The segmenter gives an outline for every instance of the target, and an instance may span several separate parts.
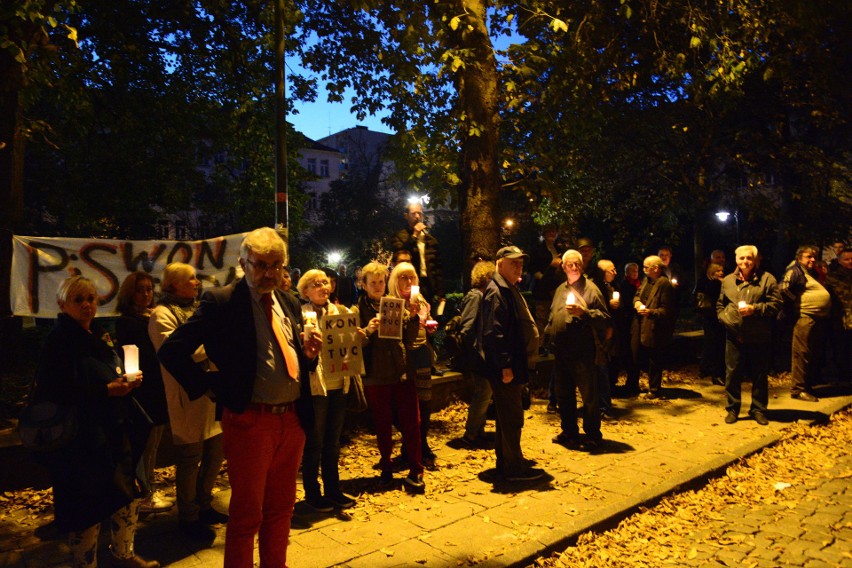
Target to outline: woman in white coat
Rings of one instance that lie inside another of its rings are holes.
[[[212,508],[212,490],[224,459],[221,427],[215,416],[215,404],[207,395],[192,401],[171,374],[161,366],[172,435],[177,454],[176,471],[176,492],[180,531],[190,537],[211,542],[216,536],[210,525],[228,522],[228,516]],[[182,263],[171,263],[164,270],[161,281],[162,296],[149,321],[149,334],[154,347],[158,351],[168,336],[189,319],[197,307],[200,283],[192,266]],[[212,365],[202,347],[193,355],[197,364],[207,368]]]

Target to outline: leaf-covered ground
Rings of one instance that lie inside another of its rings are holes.
[[[761,537],[752,530],[730,531],[732,509],[744,518],[763,519],[762,528],[789,518],[796,519],[795,509],[817,510],[827,504],[825,493],[809,491],[827,480],[839,480],[848,486],[852,477],[852,467],[848,458],[852,441],[852,410],[833,415],[829,425],[815,426],[799,423],[786,430],[782,441],[728,468],[725,475],[712,480],[699,490],[683,492],[663,499],[657,506],[644,510],[625,519],[614,529],[602,533],[590,532],[580,536],[575,546],[536,561],[536,567],[628,567],[697,565],[720,566],[777,566],[779,562],[798,564],[795,558],[783,557],[766,561],[758,556],[733,556],[727,561],[717,552],[731,546],[740,551],[763,545],[768,550],[789,545],[790,538],[760,543]],[[812,548],[837,544],[843,552],[828,561],[811,560],[814,566],[852,566],[852,524],[847,520],[833,522],[827,517],[826,524],[818,542],[804,543]],[[708,556],[712,559],[705,564],[700,558]]]

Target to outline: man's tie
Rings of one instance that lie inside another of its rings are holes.
[[[262,295],[261,299],[265,309],[266,315],[270,322],[275,337],[285,360],[289,376],[294,380],[298,381],[299,379],[297,354],[286,338],[279,319],[273,315],[273,300],[270,292]]]

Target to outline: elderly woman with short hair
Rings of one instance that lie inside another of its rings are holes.
[[[205,395],[191,401],[187,392],[165,368],[161,367],[165,389],[173,441],[178,453],[175,478],[180,531],[192,538],[211,542],[215,537],[215,532],[208,526],[227,522],[228,516],[212,508],[212,490],[224,459],[222,428],[216,417],[215,403]],[[190,318],[197,308],[200,282],[192,265],[177,262],[166,265],[161,280],[161,299],[154,311],[149,324],[149,337],[158,351],[167,338]],[[213,366],[202,346],[192,357],[196,364],[208,370]]]
[[[350,384],[350,377],[331,376],[326,372],[321,356],[317,368],[309,374],[314,416],[313,428],[306,430],[306,440],[302,463],[303,483],[306,504],[317,512],[329,512],[336,508],[344,509],[354,506],[355,500],[341,491],[339,484],[339,467],[340,439],[346,415],[346,397]],[[297,285],[300,296],[307,301],[302,307],[303,321],[320,330],[324,317],[348,312],[347,308],[330,301],[332,289],[330,279],[324,271],[312,268],[303,274]],[[321,469],[323,493],[318,479]],[[307,314],[312,312],[316,315],[310,318]]]
[[[410,483],[419,486],[418,481],[422,481],[423,467],[420,456],[420,426],[416,386],[406,375],[406,345],[414,343],[420,328],[418,319],[413,313],[403,314],[403,339],[389,338],[380,338],[378,334],[381,298],[385,295],[388,272],[387,266],[372,261],[361,270],[364,293],[358,298],[358,309],[361,327],[367,331],[363,350],[366,372],[364,383],[368,404],[375,427],[380,457],[380,485],[386,487],[394,483],[391,456],[393,448],[392,429],[394,413],[397,417],[404,444],[408,449]]]
[[[160,563],[145,560],[134,553],[134,541],[138,514],[137,469],[148,436],[149,424],[129,395],[141,385],[141,377],[129,382],[109,336],[94,320],[98,304],[98,296],[93,282],[81,275],[64,279],[56,293],[60,311],[55,328],[46,338],[35,381],[34,400],[73,406],[76,410],[77,433],[67,446],[39,455],[50,472],[53,488],[55,522],[60,529],[68,532],[68,542],[72,555],[72,565],[76,568],[96,566],[100,522],[110,517],[112,565],[121,567],[156,568]]]

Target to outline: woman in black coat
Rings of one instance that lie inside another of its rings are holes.
[[[116,342],[118,349],[126,345],[136,345],[139,350],[139,367],[146,379],[139,388],[134,391],[133,395],[151,419],[152,425],[143,456],[143,486],[146,491],[140,503],[139,512],[143,514],[163,511],[171,508],[175,502],[163,498],[153,487],[153,470],[155,466],[158,448],[169,419],[164,386],[159,362],[148,332],[149,321],[151,317],[154,297],[154,281],[152,275],[138,271],[129,274],[122,283],[118,295],[118,310],[121,315],[116,322]]]
[[[50,472],[53,484],[55,522],[60,529],[68,532],[74,567],[97,566],[97,545],[100,522],[108,516],[111,521],[113,566],[156,568],[160,563],[145,560],[135,555],[133,547],[137,517],[138,501],[141,489],[135,473],[149,430],[147,418],[129,394],[141,384],[141,376],[136,381],[128,381],[110,338],[94,321],[98,298],[93,282],[81,276],[73,276],[62,281],[57,293],[60,310],[56,326],[46,339],[36,378],[35,400],[75,406],[79,432],[67,446],[41,455]]]

